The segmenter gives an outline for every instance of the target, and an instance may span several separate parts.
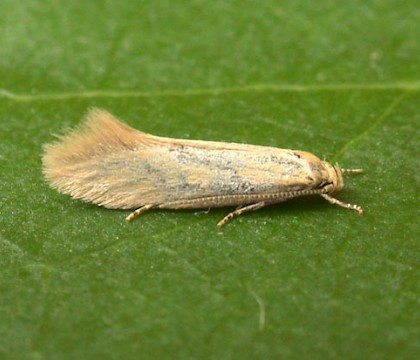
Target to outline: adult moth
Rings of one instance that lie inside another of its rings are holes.
[[[107,112],[99,109],[92,109],[81,126],[62,136],[55,142],[44,146],[43,173],[51,186],[64,194],[111,209],[135,209],[126,219],[130,220],[150,209],[185,209],[236,206],[236,210],[224,217],[217,225],[221,226],[234,217],[246,212],[302,196],[319,195],[331,203],[363,213],[361,206],[345,203],[331,196],[344,187],[343,173],[359,173],[361,169],[343,169],[338,164],[332,165],[308,152],[245,144],[177,139],[155,136],[133,129]]]

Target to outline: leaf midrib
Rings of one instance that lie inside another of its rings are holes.
[[[266,83],[227,87],[202,88],[183,90],[144,91],[136,90],[90,90],[70,92],[44,93],[27,94],[23,93],[16,93],[7,89],[0,88],[0,98],[4,98],[18,102],[47,101],[55,101],[75,99],[102,98],[133,98],[172,97],[177,96],[182,97],[204,95],[217,95],[231,93],[273,92],[294,92],[298,93],[313,92],[356,91],[407,91],[411,92],[420,90],[420,81],[415,81],[411,82],[400,82],[378,83],[362,84],[354,83],[305,85],[303,84],[270,84]]]

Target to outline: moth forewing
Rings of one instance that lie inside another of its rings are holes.
[[[219,225],[242,213],[300,196],[319,194],[332,203],[362,212],[361,208],[355,205],[345,204],[329,195],[340,190],[344,185],[341,169],[321,160],[311,153],[271,147],[231,143],[164,138],[144,133],[130,127],[103,110],[94,109],[88,113],[85,123],[71,132],[59,138],[57,142],[46,145],[43,160],[44,175],[52,187],[75,198],[109,208],[138,209],[127,217],[127,221],[147,210],[154,208],[179,209],[184,208],[204,208],[228,206],[238,206],[243,207],[228,215]]]

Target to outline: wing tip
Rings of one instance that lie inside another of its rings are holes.
[[[54,188],[58,189],[60,192],[69,193],[68,188],[75,179],[84,171],[89,172],[89,160],[99,161],[100,157],[110,153],[132,148],[136,145],[138,137],[141,132],[135,130],[119,120],[110,113],[104,110],[97,108],[90,108],[79,125],[57,136],[57,140],[43,146],[42,165],[42,171],[47,182]]]
[[[128,146],[134,142],[139,132],[119,120],[110,113],[104,110],[97,108],[90,108],[84,118],[80,125],[57,136],[57,140],[53,142],[44,145],[43,163],[47,166],[52,163],[59,162],[80,161],[102,151],[112,150],[113,147],[120,146]]]

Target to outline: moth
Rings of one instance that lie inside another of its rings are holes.
[[[343,169],[338,164],[332,165],[308,152],[263,146],[233,143],[165,138],[152,135],[133,129],[104,110],[92,109],[88,113],[83,124],[66,134],[59,136],[58,141],[44,146],[43,173],[50,186],[71,197],[112,209],[134,209],[125,220],[131,220],[150,209],[188,209],[236,206],[237,208],[217,223],[219,227],[240,214],[291,199],[311,195],[319,195],[333,204],[363,213],[361,206],[344,203],[331,195],[338,192],[344,187],[343,173],[360,173],[361,169]]]

